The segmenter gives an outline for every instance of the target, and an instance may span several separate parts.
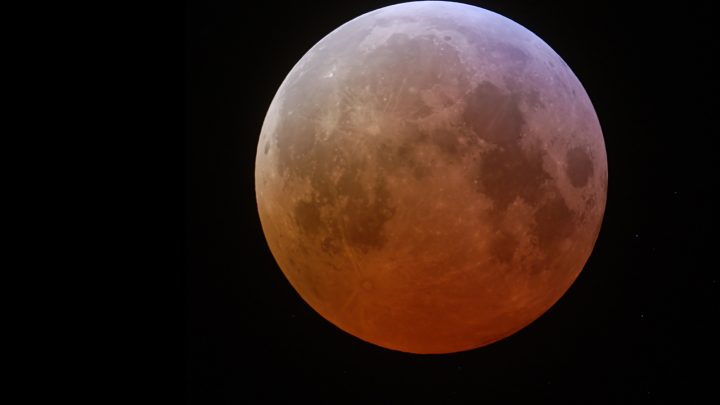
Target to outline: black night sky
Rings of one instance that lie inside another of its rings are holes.
[[[720,265],[706,259],[715,247],[710,240],[716,227],[716,161],[717,116],[710,105],[718,89],[716,22],[708,2],[681,2],[669,7],[658,1],[628,8],[626,2],[538,1],[496,1],[470,2],[510,18],[536,33],[568,63],[585,87],[599,116],[608,153],[609,187],[605,218],[595,249],[582,273],[564,297],[537,321],[509,338],[477,350],[447,355],[414,355],[382,349],[344,333],[314,312],[292,288],[272,258],[260,226],[254,195],[254,157],[265,112],[282,80],[303,54],[326,34],[356,16],[392,3],[377,1],[294,2],[190,1],[186,7],[185,51],[186,145],[185,188],[186,262],[185,305],[185,395],[189,404],[236,403],[370,403],[676,403],[670,398],[697,398],[708,393],[717,400],[717,355],[720,285]]]

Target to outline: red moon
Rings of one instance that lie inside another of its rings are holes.
[[[255,167],[256,197],[263,231],[279,267],[303,299],[328,321],[358,338],[386,348],[413,353],[450,353],[478,348],[508,336],[530,324],[560,299],[582,270],[598,237],[607,195],[607,159],[600,125],[587,93],[566,63],[542,40],[519,24],[492,12],[465,4],[429,1],[404,3],[369,12],[339,27],[311,48],[288,74],[269,107],[260,136]]]

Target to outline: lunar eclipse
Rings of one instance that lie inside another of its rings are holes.
[[[389,349],[414,353],[450,353],[481,347],[513,334],[538,318],[562,297],[584,267],[598,236],[606,202],[608,175],[605,147],[599,121],[584,87],[559,55],[536,35],[509,19],[478,7],[448,2],[412,2],[382,8],[362,15],[336,29],[311,48],[286,76],[267,111],[257,148],[255,182],[258,210],[266,240],[280,268],[301,297],[316,311],[339,328],[363,340]]]

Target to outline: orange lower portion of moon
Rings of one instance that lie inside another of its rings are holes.
[[[605,206],[607,183],[607,165],[602,133],[589,97],[570,69],[548,45],[518,24],[485,10],[455,3],[422,2],[401,4],[377,10],[349,22],[320,41],[294,67],[278,91],[268,111],[259,140],[255,174],[258,209],[266,239],[279,266],[302,298],[326,319],[352,335],[385,348],[414,353],[448,353],[478,348],[513,334],[542,315],[565,293],[585,265],[599,232]]]

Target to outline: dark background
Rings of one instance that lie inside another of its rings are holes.
[[[470,2],[506,16],[536,33],[568,63],[589,93],[603,128],[608,156],[609,184],[607,207],[599,239],[585,269],[563,298],[532,325],[501,341],[472,351],[445,355],[413,355],[382,349],[344,333],[315,313],[288,284],[267,247],[258,218],[254,190],[254,156],[265,112],[282,80],[303,54],[326,34],[356,16],[391,3],[379,1],[336,2],[224,2],[191,1],[186,4],[186,208],[185,393],[188,403],[526,403],[530,401],[567,403],[673,403],[709,395],[709,402],[716,401],[719,305],[720,277],[716,261],[707,260],[716,246],[709,241],[716,227],[715,139],[718,135],[714,105],[718,70],[713,60],[717,52],[714,13],[708,2],[681,2],[668,7],[656,2],[626,6],[626,2],[494,1]]]

